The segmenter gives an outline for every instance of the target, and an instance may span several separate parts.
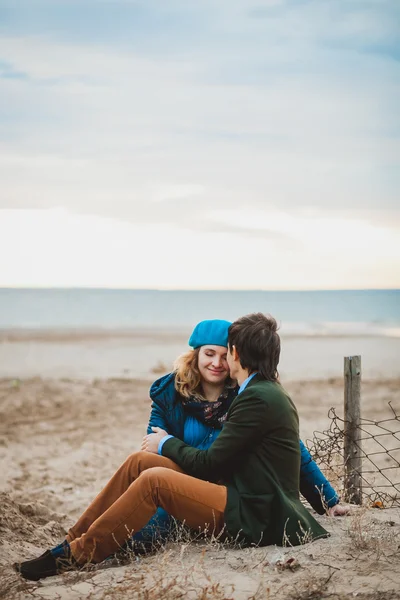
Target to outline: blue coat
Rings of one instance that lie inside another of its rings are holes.
[[[151,427],[160,427],[172,435],[182,440],[184,439],[185,412],[181,401],[174,385],[175,374],[171,373],[162,377],[153,383],[150,389],[150,396],[152,401],[151,412],[147,433],[152,433]],[[300,492],[319,514],[325,514],[324,504],[328,507],[333,506],[339,502],[339,498],[336,492],[311,457],[309,452],[300,439],[301,458],[300,477]]]

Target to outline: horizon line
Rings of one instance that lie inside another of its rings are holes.
[[[345,288],[179,288],[173,288],[123,287],[79,286],[4,286],[0,285],[0,291],[57,291],[70,291],[74,290],[79,291],[135,291],[158,292],[319,292],[376,291],[400,291],[400,287],[373,287]]]

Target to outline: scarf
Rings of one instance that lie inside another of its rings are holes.
[[[182,402],[185,412],[205,424],[216,429],[221,429],[227,417],[227,413],[230,406],[237,394],[237,387],[233,388],[225,388],[219,397],[215,402],[210,402],[198,396],[191,396],[189,399],[183,398]]]

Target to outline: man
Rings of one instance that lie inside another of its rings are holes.
[[[239,318],[229,328],[227,358],[231,375],[240,385],[239,394],[231,405],[222,431],[208,450],[198,450],[157,428],[143,439],[142,450],[129,456],[71,530],[62,544],[37,559],[19,564],[16,568],[26,578],[35,580],[92,562],[98,563],[120,548],[132,534],[146,524],[160,506],[179,521],[183,521],[191,528],[229,537],[244,546],[273,544],[296,545],[329,535],[303,506],[299,499],[300,450],[299,445],[298,415],[294,405],[278,381],[277,367],[280,355],[280,343],[276,321],[271,317],[258,313]]]

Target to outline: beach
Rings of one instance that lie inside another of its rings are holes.
[[[399,597],[400,583],[400,508],[355,508],[350,516],[341,518],[316,517],[332,535],[327,539],[293,548],[269,547],[240,550],[201,541],[195,542],[183,538],[154,555],[82,573],[69,573],[37,583],[24,582],[11,569],[12,561],[31,558],[62,540],[66,531],[128,454],[138,449],[146,429],[150,408],[149,383],[171,369],[173,358],[186,349],[187,331],[111,333],[91,332],[18,332],[1,332],[0,410],[1,501],[0,508],[0,598],[96,599],[135,598],[279,598],[358,598],[373,600]],[[349,351],[363,355],[362,411],[365,418],[375,420],[391,418],[388,400],[400,413],[400,370],[395,359],[399,354],[398,339],[370,337],[347,337],[315,338],[295,336],[281,339],[283,347],[281,381],[298,407],[302,440],[311,439],[314,431],[324,431],[329,425],[328,410],[334,406],[340,415],[343,410],[343,357]]]
[[[400,600],[400,169],[399,0],[316,1],[284,0],[235,1],[97,0],[0,0],[0,600]],[[195,525],[198,517],[204,532],[178,522],[169,536],[158,520],[153,548],[138,548],[140,534],[148,542],[143,521],[161,507]],[[139,467],[118,487],[119,475],[101,492],[121,465]],[[170,430],[148,438],[149,419]],[[24,580],[21,574],[35,576],[70,570],[35,582]],[[189,477],[194,474],[212,480],[208,486]],[[167,478],[161,464],[178,470]],[[250,548],[239,547],[242,540],[256,540]],[[89,508],[100,493],[99,511]],[[153,459],[144,451],[165,453]]]
[[[0,377],[31,377],[40,376],[56,378],[67,377],[84,379],[118,377],[154,379],[154,371],[167,372],[171,370],[176,357],[189,349],[187,343],[191,330],[191,326],[176,328],[156,328],[144,327],[132,329],[43,329],[0,329]],[[343,376],[343,356],[361,355],[363,375],[369,379],[394,378],[399,375],[400,337],[369,333],[367,328],[363,333],[345,334],[339,328],[339,332],[320,335],[281,332],[282,347],[279,371],[284,381],[316,379]]]

